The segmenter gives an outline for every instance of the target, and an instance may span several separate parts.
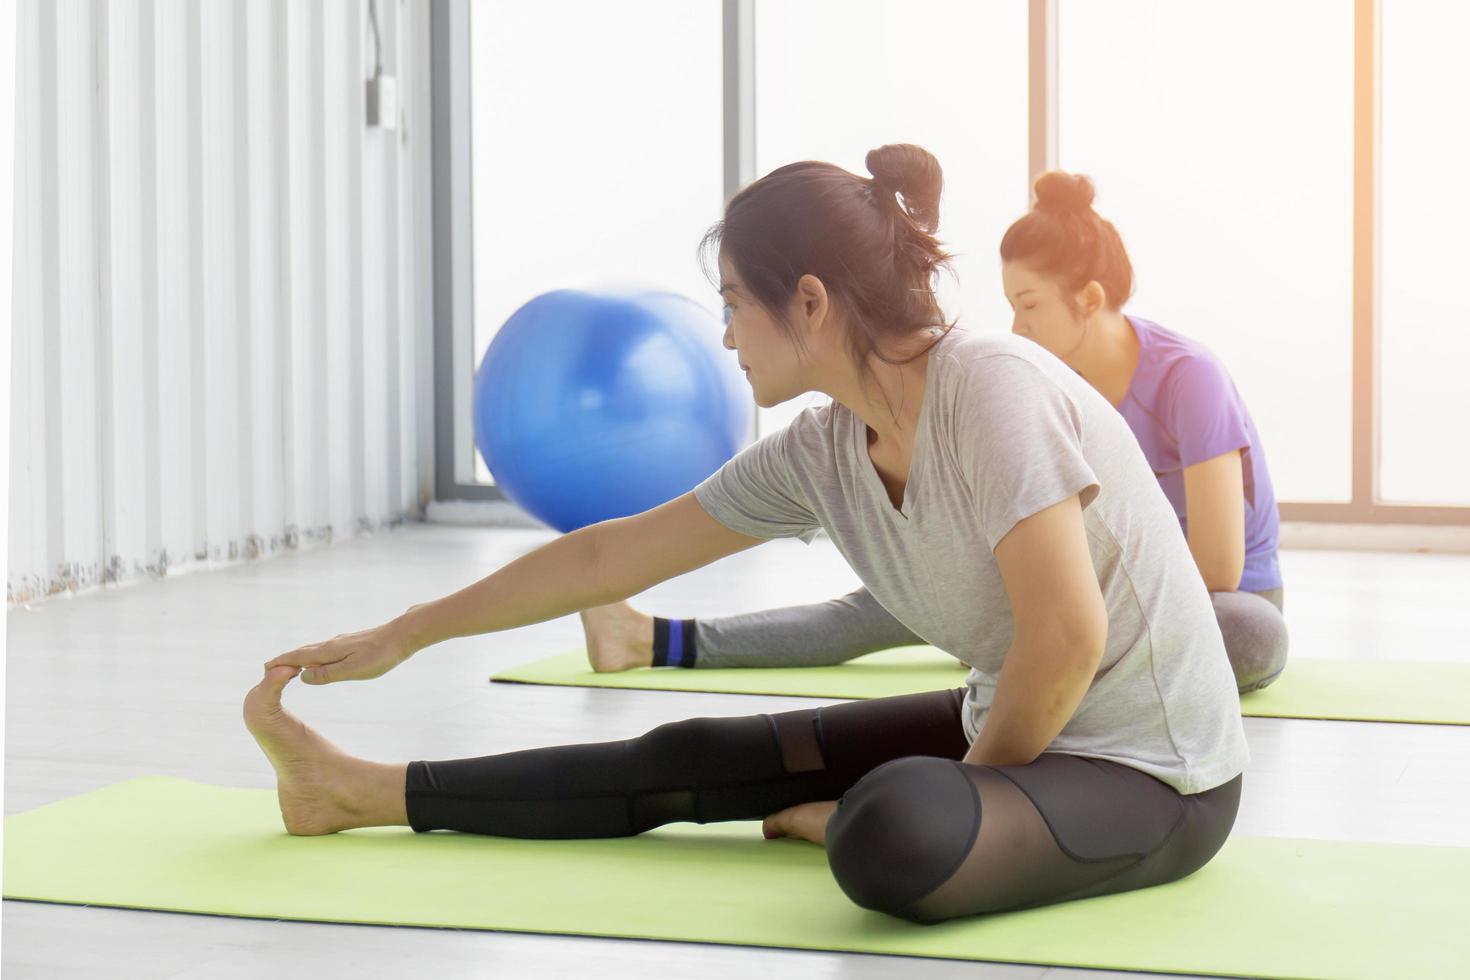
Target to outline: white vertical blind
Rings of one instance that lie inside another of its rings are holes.
[[[403,123],[398,131],[366,127],[365,86],[375,61],[366,0],[298,4],[280,0],[146,0],[120,5],[97,0],[21,0],[17,10],[16,208],[12,347],[8,599],[16,601],[203,564],[265,556],[307,541],[330,541],[418,516],[431,496],[431,366],[428,5],[378,0],[383,70],[398,77]]]

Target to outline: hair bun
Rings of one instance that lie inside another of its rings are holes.
[[[939,205],[943,184],[942,170],[936,158],[928,150],[913,144],[888,144],[869,151],[865,159],[865,165],[872,177],[874,187],[884,193],[902,195],[904,209],[915,223],[932,235],[938,227]]]
[[[1059,170],[1043,172],[1034,183],[1037,209],[1056,212],[1085,212],[1091,209],[1095,194],[1093,182],[1087,176]]]

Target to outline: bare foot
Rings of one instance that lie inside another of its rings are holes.
[[[586,610],[580,613],[585,635],[589,662],[595,672],[618,672],[634,668],[651,666],[653,657],[653,617],[636,611],[624,601]]]
[[[762,829],[765,837],[769,839],[788,837],[806,840],[824,846],[827,823],[837,807],[836,801],[822,801],[802,804],[788,808],[765,818]]]
[[[267,671],[262,681],[247,694],[243,707],[245,724],[277,772],[279,805],[288,834],[305,836],[321,835],[364,826],[407,825],[404,796],[406,766],[383,765],[349,756],[282,708],[280,693],[301,668],[280,665]]]

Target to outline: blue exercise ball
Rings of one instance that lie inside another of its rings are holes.
[[[562,532],[650,509],[694,488],[751,440],[754,426],[754,403],[734,355],[722,347],[723,324],[710,310],[681,295],[653,290],[567,290],[544,293],[519,308],[495,335],[478,368],[474,393],[475,437],[484,462],[507,497],[539,519]]]

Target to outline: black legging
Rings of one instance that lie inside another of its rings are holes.
[[[1237,813],[1242,777],[1188,797],[1140,770],[1113,762],[1048,752],[1026,766],[967,765],[960,761],[968,748],[960,723],[963,688],[861,701],[767,715],[692,719],[662,725],[635,739],[544,748],[455,761],[409,764],[405,806],[414,831],[441,829],[520,838],[628,837],[667,823],[757,819],[806,801],[839,800],[826,832],[829,865],[839,886],[859,906],[922,922],[1028,907],[1146,887],[1182,878],[1203,866],[1224,845]]]

